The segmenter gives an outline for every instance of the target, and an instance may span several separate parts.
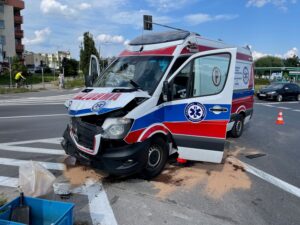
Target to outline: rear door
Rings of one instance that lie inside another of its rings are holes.
[[[179,157],[190,160],[205,161],[218,163],[222,161],[226,134],[226,126],[230,119],[230,115],[232,100],[237,49],[233,48],[227,49],[215,50],[198,53],[190,57],[168,80],[172,92],[171,101],[165,103],[164,120],[164,124],[170,131],[178,148]]]
[[[89,68],[89,72],[86,80],[86,86],[92,86],[92,85],[97,78],[99,75],[100,77],[100,66],[98,58],[94,55],[91,55],[90,60]]]

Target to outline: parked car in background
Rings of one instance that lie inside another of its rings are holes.
[[[260,99],[275,100],[279,102],[283,101],[284,100],[295,100],[300,101],[300,86],[294,83],[286,83],[282,82],[280,83],[274,83],[270,85],[260,89],[257,93],[257,97]]]

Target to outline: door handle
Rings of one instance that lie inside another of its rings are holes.
[[[209,109],[209,111],[214,113],[215,114],[219,114],[223,112],[227,112],[229,110],[227,108],[223,107],[216,105],[218,106],[215,106]]]

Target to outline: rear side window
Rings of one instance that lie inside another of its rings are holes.
[[[225,85],[227,78],[229,70],[230,60],[230,54],[220,54],[216,55],[212,55],[203,57],[196,58],[193,65],[193,97],[212,95],[220,93],[223,89]]]

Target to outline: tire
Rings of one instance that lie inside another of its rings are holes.
[[[277,103],[278,102],[282,102],[283,98],[283,96],[279,94],[276,98]]]
[[[230,133],[232,137],[237,138],[241,136],[243,132],[244,128],[244,116],[240,114],[239,113],[236,118],[233,126]]]
[[[153,178],[159,175],[164,168],[166,164],[168,157],[169,153],[168,152],[168,146],[163,138],[154,136],[148,149],[148,156],[147,163],[145,167],[142,171],[141,173],[141,177],[148,180]]]
[[[297,101],[300,101],[300,94],[298,94],[298,96],[296,98]]]

